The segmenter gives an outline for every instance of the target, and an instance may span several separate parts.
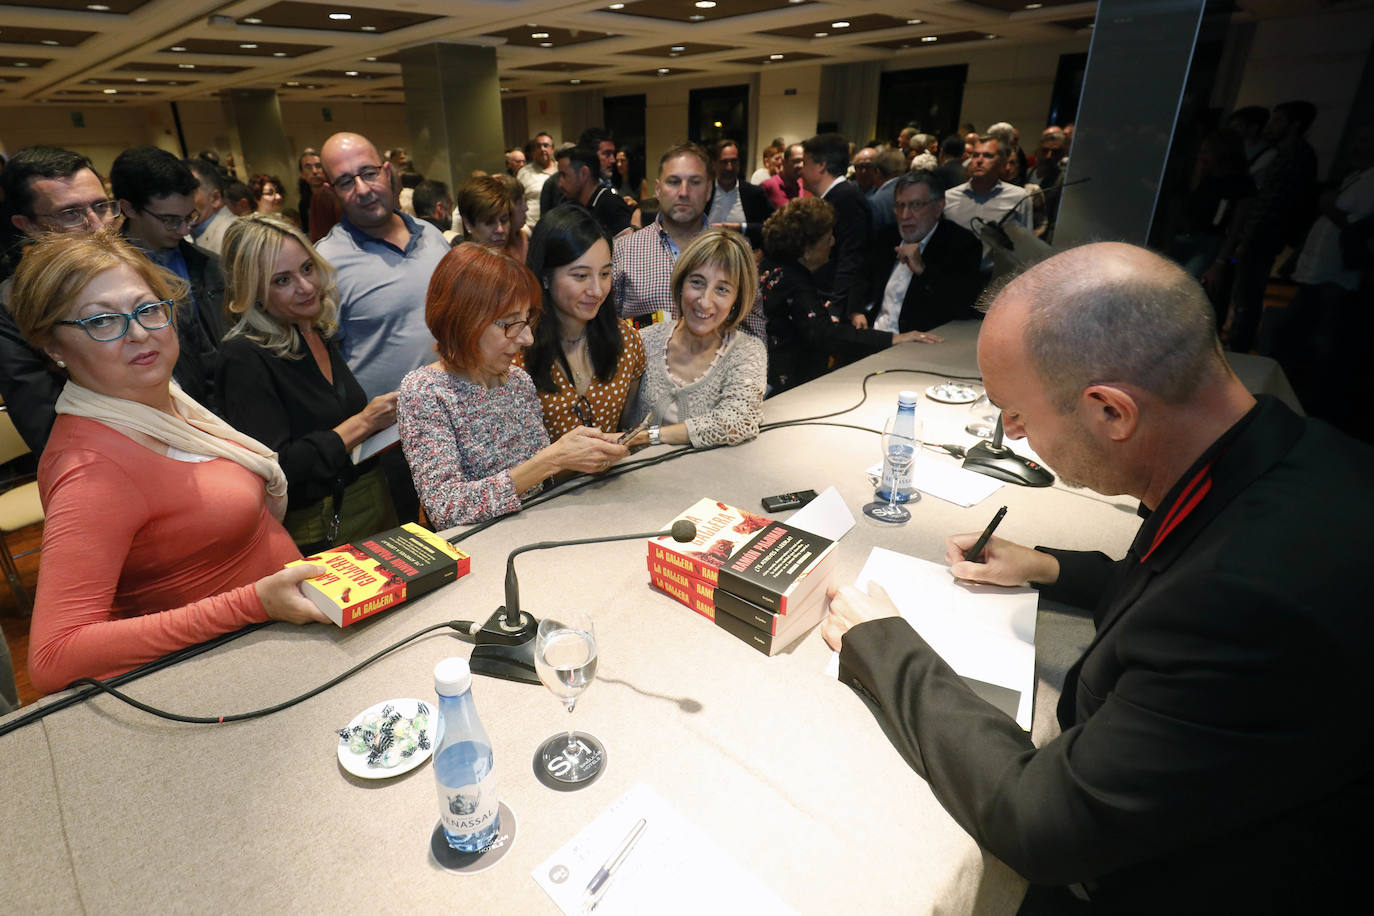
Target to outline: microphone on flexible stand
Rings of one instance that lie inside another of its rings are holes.
[[[1002,481],[1024,486],[1045,487],[1052,485],[1055,478],[1045,467],[1018,454],[1003,444],[1004,431],[1002,417],[999,412],[992,440],[982,440],[968,449],[963,464],[964,468]]]
[[[677,520],[669,530],[558,541],[537,542],[516,548],[508,556],[505,581],[505,602],[475,634],[475,644],[469,662],[471,672],[524,683],[541,684],[534,666],[534,647],[538,621],[530,614],[520,609],[518,580],[515,572],[514,561],[517,555],[526,552],[551,548],[670,536],[679,543],[691,542],[696,536],[696,526],[688,520]]]

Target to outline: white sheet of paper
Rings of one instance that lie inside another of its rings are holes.
[[[646,825],[609,881],[594,911],[599,916],[622,914],[699,914],[705,912],[767,914],[795,913],[699,828],[687,820],[645,783],[639,782],[530,873],[566,916],[583,913],[588,900],[587,885],[600,868],[616,853],[641,817]]]
[[[855,525],[854,517],[835,487],[831,486],[805,506],[798,510],[787,520],[789,524],[806,531],[837,542]]]
[[[862,590],[875,581],[886,590],[902,616],[958,674],[1014,690],[1020,694],[1016,720],[1024,729],[1030,730],[1034,687],[1034,645],[1038,592],[1029,588],[1012,589],[963,583],[951,577],[948,567],[880,548],[874,548],[855,584]],[[825,670],[832,676],[838,676],[838,652]]]
[[[963,507],[969,507],[977,504],[1001,488],[1004,483],[986,475],[966,470],[960,466],[936,460],[927,455],[914,462],[911,471],[913,485],[921,492]],[[867,469],[870,478],[880,478],[882,471],[882,461]]]

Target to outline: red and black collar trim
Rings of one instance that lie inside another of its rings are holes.
[[[1183,488],[1165,515],[1148,548],[1139,559],[1142,564],[1146,561],[1181,522],[1191,514],[1212,489],[1212,478],[1211,473],[1215,458],[1204,465]]]

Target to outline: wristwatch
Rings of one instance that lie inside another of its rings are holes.
[[[648,428],[648,438],[650,446],[657,446],[662,444],[660,432],[660,426],[655,425]]]

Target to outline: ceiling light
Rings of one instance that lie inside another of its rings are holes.
[[[701,9],[710,9],[716,6],[715,0],[697,0],[694,4],[695,7]]]
[[[917,18],[914,18],[906,20],[906,24],[910,25],[921,24],[924,20]]]
[[[16,61],[14,64],[15,67],[27,67],[30,65],[26,62],[22,61]]]
[[[831,27],[834,29],[840,29],[847,28],[851,25],[849,21],[840,20],[831,23]]]
[[[365,61],[370,62],[376,62],[378,58],[374,56],[365,57]]]
[[[623,9],[625,5],[624,3],[615,3],[611,4],[607,7],[611,10],[616,10]]]
[[[541,42],[539,47],[546,48],[551,48],[554,46],[552,42]]]
[[[1037,2],[1032,3],[1027,3],[1024,8],[1028,10],[1032,10],[1041,8],[1044,4]]]
[[[194,69],[196,65],[187,63],[178,64],[178,67],[184,69]]]
[[[263,20],[257,17],[247,17],[241,20],[244,24],[248,24],[252,25],[261,24]]]
[[[813,37],[820,38],[827,37],[829,33],[827,32],[816,32]]]
[[[299,81],[289,81],[285,84],[290,87],[298,87],[301,85]]]
[[[109,11],[110,7],[104,4],[87,4],[86,8],[93,11],[102,12]]]
[[[257,49],[258,45],[254,43],[240,43],[239,47],[242,49]]]
[[[273,52],[272,56],[277,57],[286,57],[288,56],[287,52],[282,51]]]
[[[364,25],[360,27],[362,31],[369,32],[375,32],[378,30],[376,26],[370,25]]]
[[[719,121],[714,121],[713,126],[717,128],[722,128],[723,126],[723,122]]]
[[[550,38],[550,34],[547,32],[536,32],[531,34],[530,38],[537,40],[542,39],[546,39]]]
[[[938,41],[938,36],[923,36],[921,39],[922,42],[926,43]]]
[[[1000,37],[1000,36],[996,34],[989,33],[982,36],[986,39],[996,39]]]
[[[660,74],[665,74],[670,72],[670,68],[658,68],[657,72]]]
[[[572,85],[577,85],[583,82],[579,79],[570,79],[569,82]]]
[[[706,17],[701,14],[694,14],[688,17],[690,21],[703,21]]]
[[[675,58],[680,55],[676,52],[672,52],[667,55],[671,58]]]
[[[173,52],[185,52],[187,49],[183,46],[173,46],[169,49]]]
[[[105,94],[117,94],[118,90],[111,88],[106,88],[101,91]]]
[[[502,92],[508,92],[511,90],[507,87],[500,87],[499,91]]]
[[[685,45],[676,45],[670,47],[670,51],[679,52],[685,51]]]
[[[328,18],[337,21],[347,21],[352,19],[351,14],[342,12],[333,12],[328,14]]]
[[[51,46],[59,46],[60,42],[50,39],[44,39],[46,40],[41,40],[40,44]]]
[[[779,60],[783,59],[784,55],[782,54],[771,54],[769,57],[770,60]]]
[[[136,77],[134,82],[141,83],[145,83],[149,81],[148,78],[142,77]]]

